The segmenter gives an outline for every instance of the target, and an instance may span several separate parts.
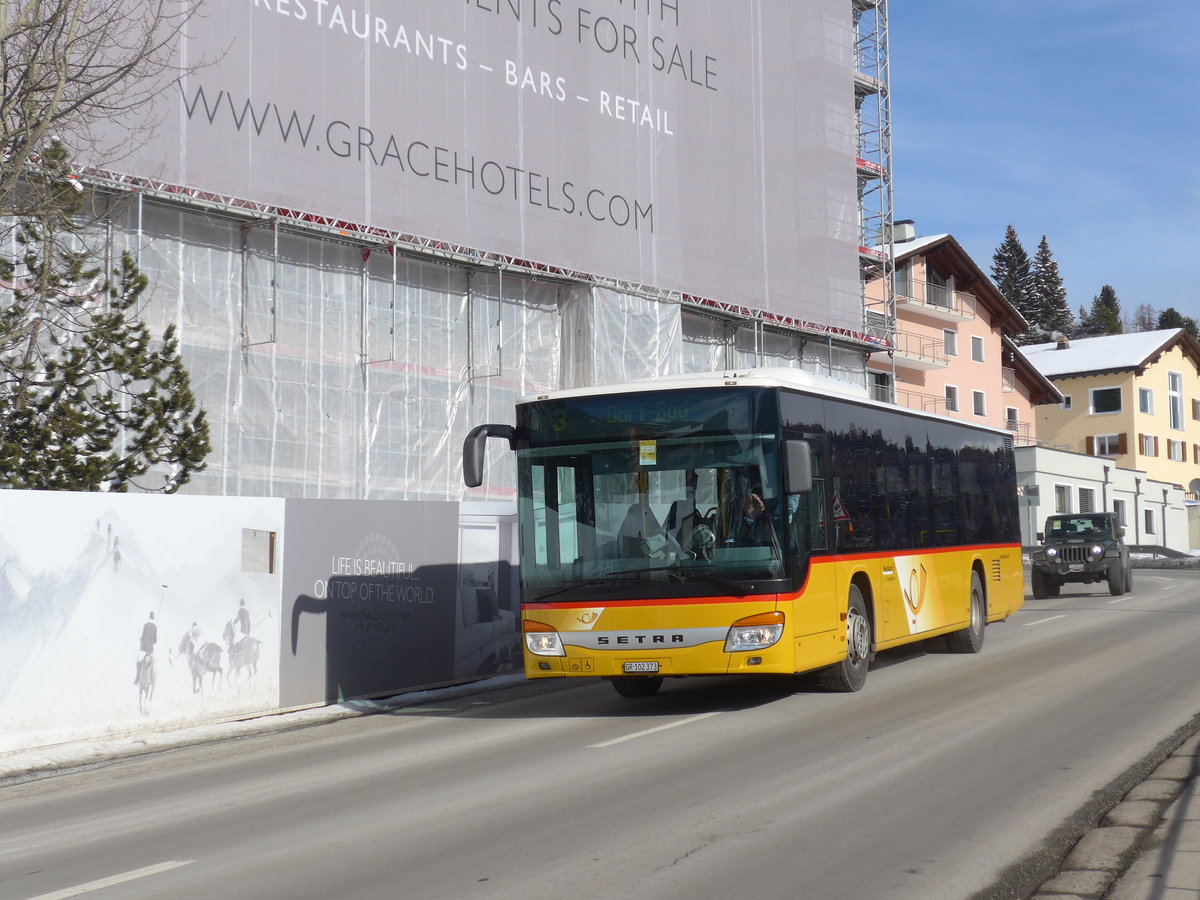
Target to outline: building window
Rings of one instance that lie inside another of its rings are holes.
[[[888,403],[892,402],[891,381],[891,377],[889,373],[869,372],[870,388],[870,396],[877,401]]]
[[[1099,456],[1117,456],[1121,454],[1120,445],[1120,435],[1116,434],[1108,434],[1104,435],[1097,435],[1094,439],[1094,455]]]
[[[1121,391],[1120,387],[1110,387],[1108,388],[1094,388],[1089,390],[1089,414],[1108,414],[1122,412]]]
[[[984,391],[973,391],[973,411],[976,416],[986,416],[986,396]]]
[[[1095,493],[1094,489],[1081,487],[1079,490],[1079,513],[1091,513],[1095,511]]]
[[[1154,413],[1153,402],[1153,392],[1151,388],[1138,388],[1139,400],[1139,411],[1144,414],[1152,415]]]
[[[1173,372],[1168,372],[1168,381],[1169,425],[1173,430],[1183,430],[1183,378],[1181,374]]]
[[[943,329],[944,347],[945,354],[949,357],[954,357],[958,355],[957,348],[957,332],[950,329]]]
[[[913,271],[911,260],[897,266],[894,273],[894,292],[898,297],[907,298],[913,298]]]
[[[1172,461],[1185,461],[1185,442],[1183,441],[1168,439],[1168,458]]]
[[[1018,409],[1014,407],[1006,407],[1005,415],[1006,429],[1014,432],[1019,430],[1019,420]]]
[[[945,385],[945,400],[947,412],[955,412],[959,411],[959,398],[958,387],[953,385]]]
[[[973,361],[981,362],[985,362],[984,353],[984,341],[982,337],[978,336],[971,336],[971,353]]]
[[[1193,398],[1192,403],[1192,415],[1194,420],[1200,421],[1200,399]]]
[[[950,293],[948,279],[927,264],[926,269],[926,302],[930,305],[946,308],[950,307],[949,297]]]
[[[1067,514],[1071,512],[1071,489],[1069,485],[1055,485],[1055,514]]]
[[[1155,534],[1155,526],[1154,513],[1152,509],[1144,509],[1144,535],[1151,536]]]
[[[1139,446],[1141,455],[1148,457],[1158,457],[1158,439],[1155,435],[1139,434]]]
[[[1061,409],[1065,411],[1070,411],[1072,408],[1072,399],[1071,395],[1063,395],[1063,401],[1062,399]]]
[[[1118,525],[1122,527],[1126,526],[1127,522],[1126,509],[1126,501],[1119,499],[1114,499],[1113,504],[1113,512],[1115,513]]]

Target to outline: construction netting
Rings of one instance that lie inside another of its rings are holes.
[[[189,493],[315,498],[503,500],[515,495],[515,465],[501,442],[489,442],[488,479],[483,488],[466,492],[461,477],[461,442],[471,427],[484,422],[512,423],[517,398],[558,388],[614,383],[678,373],[784,365],[864,383],[862,353],[821,339],[763,327],[763,322],[705,313],[672,301],[593,285],[546,280],[498,268],[420,257],[378,246],[369,248],[332,234],[281,227],[272,220],[250,222],[182,203],[147,200],[122,206],[113,218],[112,251],[131,250],[152,282],[143,316],[157,334],[170,322],[177,323],[185,362],[213,433],[209,464],[184,490]]]

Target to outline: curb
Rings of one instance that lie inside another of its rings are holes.
[[[294,730],[354,717],[390,712],[420,703],[507,688],[527,681],[523,672],[442,688],[410,692],[379,699],[350,700],[334,705],[261,715],[250,718],[221,723],[190,726],[169,731],[129,735],[120,738],[75,742],[14,752],[0,755],[0,785],[116,760],[151,754],[173,749],[246,737]]]
[[[1150,849],[1151,836],[1162,822],[1168,809],[1183,792],[1186,785],[1196,777],[1200,759],[1200,733],[1188,738],[1142,782],[1130,790],[1101,820],[1098,826],[1083,835],[1065,858],[1058,873],[1043,883],[1032,896],[1032,900],[1100,900],[1129,871],[1141,851]]]

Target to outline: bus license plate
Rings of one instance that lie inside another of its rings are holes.
[[[633,662],[625,662],[622,670],[626,673],[658,673],[660,664],[656,661],[635,661]]]

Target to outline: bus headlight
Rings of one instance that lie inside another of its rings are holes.
[[[776,643],[782,635],[785,617],[783,613],[776,611],[747,617],[737,620],[729,629],[724,647],[724,652],[732,652],[758,650],[769,647]]]
[[[528,620],[522,623],[526,647],[532,655],[563,657],[566,653],[557,630],[543,623]]]

